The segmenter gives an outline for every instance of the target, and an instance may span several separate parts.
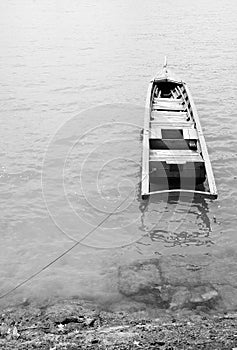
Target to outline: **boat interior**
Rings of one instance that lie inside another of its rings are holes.
[[[183,83],[170,82],[164,81],[154,81],[151,93],[150,130],[149,140],[150,154],[150,170],[151,174],[150,178],[156,179],[162,177],[172,178],[177,179],[181,177],[186,178],[196,178],[196,183],[203,183],[205,180],[205,166],[201,151],[198,135],[196,128],[191,105]]]
[[[198,140],[196,132],[194,119],[193,119],[191,107],[183,84],[162,82],[154,84],[151,99],[151,106],[150,125],[151,129],[150,142],[151,149],[186,149],[197,150],[198,146],[197,141]],[[165,146],[162,140],[165,140]]]

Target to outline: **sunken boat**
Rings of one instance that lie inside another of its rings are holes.
[[[190,91],[186,83],[180,79],[175,77],[167,67],[167,63],[165,59],[163,70],[150,82],[147,95],[143,135],[142,168],[141,191],[142,198],[145,199],[151,195],[164,193],[178,195],[181,193],[186,195],[197,195],[215,199],[217,198],[217,190],[210,160],[205,140],[196,108]]]

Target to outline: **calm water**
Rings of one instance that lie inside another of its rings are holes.
[[[117,300],[117,268],[123,262],[164,254],[222,251],[224,256],[229,248],[237,250],[236,225],[237,190],[236,97],[237,24],[236,20],[237,4],[235,0],[197,1],[182,0],[175,2],[106,0],[96,1],[21,1],[14,0],[0,3],[0,103],[1,113],[0,166],[1,206],[0,229],[0,294],[4,293],[53,259],[78,240],[84,240],[73,251],[5,300],[20,300],[25,297],[72,295],[109,300]],[[207,200],[170,202],[165,198],[153,198],[146,207],[139,199],[141,148],[140,130],[143,122],[143,109],[149,80],[161,66],[166,55],[174,71],[189,84],[197,107],[206,138],[219,192],[219,200],[212,202]],[[95,231],[84,237],[112,211],[117,211]]]

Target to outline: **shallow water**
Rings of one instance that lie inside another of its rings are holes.
[[[227,3],[223,0],[193,2],[182,0],[175,4],[170,0],[159,5],[157,1],[143,2],[103,0],[99,2],[73,1],[20,1],[13,0],[0,4],[0,51],[1,165],[0,182],[1,190],[0,281],[1,295],[32,274],[79,240],[81,244],[44,272],[3,300],[19,300],[25,297],[43,297],[59,295],[76,295],[110,301],[120,299],[117,289],[117,269],[120,264],[157,255],[203,253],[216,251],[228,257],[229,249],[237,249],[236,228],[237,177],[236,126],[235,120],[236,102],[236,17],[237,3],[233,0]],[[140,202],[139,193],[141,154],[141,129],[143,121],[143,109],[149,80],[161,66],[165,55],[174,71],[188,83],[194,97],[207,142],[219,193],[218,201],[200,200],[191,202],[185,198],[173,203],[166,198],[152,198],[148,204]],[[95,226],[102,224],[93,232]]]

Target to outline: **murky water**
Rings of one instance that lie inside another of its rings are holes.
[[[0,53],[1,163],[0,184],[1,188],[0,255],[0,294],[4,293],[52,260],[77,241],[82,241],[77,247],[48,269],[4,300],[18,300],[24,297],[74,295],[111,301],[121,298],[117,288],[117,269],[123,263],[159,255],[216,252],[228,256],[229,249],[237,249],[236,227],[237,181],[236,121],[236,29],[237,1],[180,1],[174,4],[172,0],[161,3],[154,1],[99,1],[13,1],[0,3]],[[154,196],[147,205],[139,200],[141,153],[141,129],[143,122],[143,109],[149,80],[161,66],[165,55],[174,71],[189,84],[197,107],[207,142],[219,193],[218,201],[201,200],[192,202],[184,198],[176,202]]]

